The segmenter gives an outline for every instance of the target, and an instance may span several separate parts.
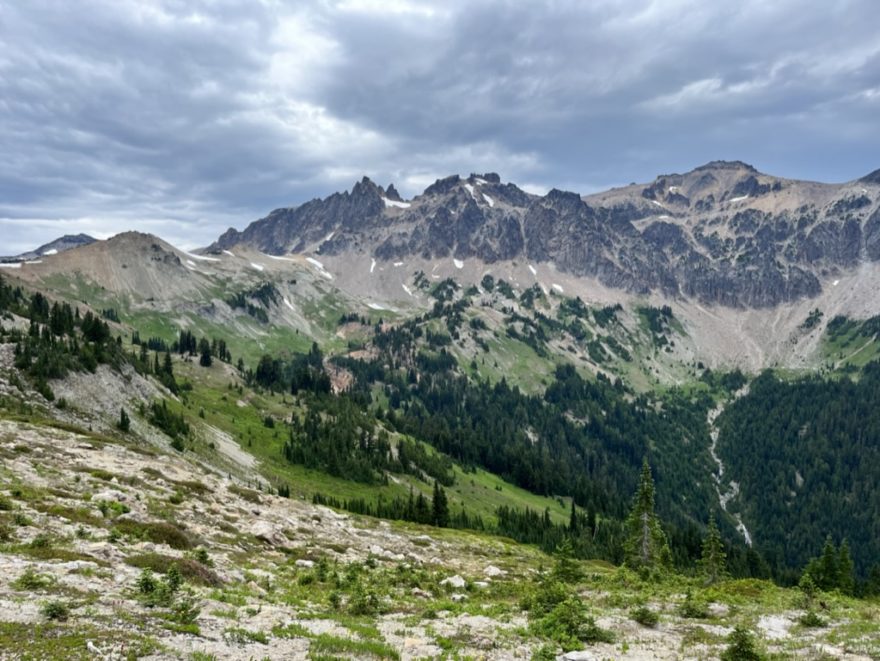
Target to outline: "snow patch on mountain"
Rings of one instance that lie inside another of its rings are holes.
[[[315,267],[320,275],[328,279],[333,279],[333,276],[324,267],[323,263],[313,258],[309,257],[305,260]]]
[[[193,259],[201,261],[216,262],[222,261],[218,258],[210,257],[191,253],[187,252],[184,252],[187,256]]]

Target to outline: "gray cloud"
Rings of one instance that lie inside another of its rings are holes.
[[[129,227],[152,231],[187,247],[208,243],[229,224],[240,226],[272,209],[344,188],[365,173],[412,196],[440,175],[490,170],[537,191],[555,186],[584,192],[691,167],[716,158],[740,158],[777,175],[835,181],[854,178],[879,167],[880,56],[874,0],[841,0],[812,6],[802,2],[646,0],[579,2],[419,2],[412,0],[219,1],[39,0],[0,2],[0,254],[20,251],[64,232],[89,231],[103,237]]]

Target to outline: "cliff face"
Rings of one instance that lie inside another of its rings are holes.
[[[875,173],[854,182],[837,185],[787,180],[765,175],[741,162],[713,162],[684,174],[662,175],[649,184],[631,185],[586,197],[554,189],[544,196],[531,195],[493,174],[448,177],[434,183],[413,200],[403,201],[392,185],[386,190],[365,178],[349,192],[339,193],[292,208],[278,209],[239,232],[230,228],[210,249],[215,251],[245,244],[271,254],[312,251],[336,255],[351,252],[368,254],[379,260],[399,260],[408,256],[474,258],[490,263],[508,260],[548,262],[573,275],[594,277],[607,286],[638,292],[660,291],[666,295],[731,306],[764,307],[819,294],[822,279],[866,261],[880,261],[880,177]]]

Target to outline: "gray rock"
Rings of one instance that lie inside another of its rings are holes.
[[[267,521],[258,521],[251,527],[251,534],[258,539],[267,543],[273,546],[283,546],[287,545],[288,541],[286,537],[280,529]]]
[[[597,657],[592,652],[585,650],[578,650],[574,651],[571,651],[557,657],[557,661],[594,661]]]
[[[465,587],[466,583],[465,579],[459,575],[455,575],[439,581],[441,586],[448,586],[454,588],[460,589]]]

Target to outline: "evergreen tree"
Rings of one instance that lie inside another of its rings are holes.
[[[118,429],[123,432],[128,432],[130,429],[130,419],[127,413],[124,408],[120,408],[120,416],[119,420],[117,424]]]
[[[640,481],[626,525],[627,536],[624,544],[625,564],[634,570],[647,570],[669,565],[671,558],[666,536],[654,511],[654,485],[650,467],[646,458],[644,459]]]
[[[554,552],[555,564],[552,573],[552,577],[564,584],[571,585],[576,583],[583,578],[583,573],[579,563],[575,560],[573,543],[569,537],[565,537],[556,547]]]
[[[764,657],[758,650],[753,635],[744,627],[738,626],[734,630],[728,637],[728,646],[722,653],[720,657],[723,661],[761,661]]]
[[[867,580],[864,587],[864,594],[867,596],[880,596],[880,564],[874,564],[869,572]]]
[[[823,590],[832,590],[838,587],[839,581],[837,554],[834,544],[830,535],[826,539],[821,557],[819,559],[816,568],[819,575],[813,575],[814,580],[819,588]]]
[[[204,346],[202,349],[199,362],[201,366],[206,367],[210,367],[212,364],[212,357],[210,347]]]
[[[713,584],[723,579],[726,574],[726,556],[720,533],[716,523],[714,513],[710,513],[710,517],[706,535],[703,541],[700,565],[708,583]]]
[[[842,592],[847,595],[852,595],[854,591],[855,583],[853,571],[854,568],[848,542],[844,539],[839,548],[837,563],[837,572],[838,578],[837,585]]]
[[[449,522],[449,514],[448,501],[444,490],[435,479],[432,503],[432,520],[433,524],[439,527],[447,527]]]
[[[578,519],[576,510],[576,506],[573,497],[571,503],[571,508],[569,524],[569,530],[572,535],[576,535],[578,528]]]
[[[415,506],[415,521],[422,523],[429,523],[431,516],[431,510],[425,497],[422,493],[419,493],[416,499]]]

